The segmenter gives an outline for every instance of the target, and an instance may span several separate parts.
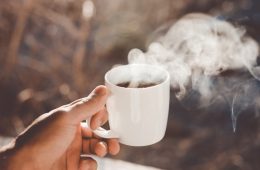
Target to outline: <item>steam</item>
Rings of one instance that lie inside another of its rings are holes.
[[[134,49],[129,52],[128,59],[129,63],[143,63],[162,66],[169,71],[171,78],[171,84],[176,93],[178,99],[183,102],[188,101],[195,93],[200,107],[206,107],[217,101],[227,101],[231,108],[234,131],[236,126],[237,115],[250,106],[254,106],[257,110],[259,107],[259,91],[260,69],[257,65],[257,59],[259,51],[257,42],[250,37],[246,35],[246,30],[242,28],[237,28],[225,21],[217,19],[208,15],[195,13],[186,15],[178,21],[170,28],[166,34],[162,36],[150,45],[145,53],[138,49]],[[226,77],[225,73],[231,70],[239,70],[240,74],[234,74]]]
[[[108,75],[110,80],[109,81],[114,84],[117,85],[130,88],[134,88],[146,86],[159,84],[163,82],[167,77],[165,70],[155,67],[148,65],[135,65],[131,64],[133,65],[122,66],[118,66],[111,70]]]

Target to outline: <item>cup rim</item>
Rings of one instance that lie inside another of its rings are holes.
[[[162,85],[166,83],[170,80],[170,76],[168,71],[165,69],[157,65],[147,64],[129,64],[125,65],[121,65],[113,68],[106,72],[105,77],[105,81],[108,85],[114,87],[112,88],[117,88],[127,90],[133,90],[133,89],[137,90],[141,90],[155,88]],[[121,67],[130,67],[132,66],[139,66],[148,67],[152,67],[156,69],[158,69],[162,71],[166,74],[166,78],[160,83],[152,86],[139,88],[136,87],[130,88],[121,87],[116,85],[110,81],[109,82],[108,76],[111,72],[112,70],[119,69]]]

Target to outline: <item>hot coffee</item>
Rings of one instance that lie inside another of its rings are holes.
[[[152,83],[142,82],[138,83],[138,85],[134,85],[129,82],[121,82],[123,83],[119,83],[116,85],[121,87],[128,88],[145,88],[157,85],[156,83]]]

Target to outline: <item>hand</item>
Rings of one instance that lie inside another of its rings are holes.
[[[104,124],[107,120],[107,113],[104,106],[108,95],[108,92],[105,86],[98,86],[88,97],[77,100],[67,105],[62,106],[39,117],[21,134],[17,137],[13,144],[9,145],[6,150],[0,153],[0,170],[2,165],[5,169],[12,170],[34,169],[41,170],[70,170],[97,169],[97,163],[91,158],[85,157],[81,157],[81,154],[95,154],[102,157],[109,153],[113,155],[117,154],[120,149],[119,142],[115,139],[102,139],[94,136],[90,128],[85,125],[81,123],[84,120],[92,118],[91,119],[90,127],[94,129]]]

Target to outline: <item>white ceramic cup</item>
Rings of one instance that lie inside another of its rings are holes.
[[[131,146],[145,146],[153,144],[160,141],[164,137],[166,129],[168,117],[170,92],[170,77],[168,72],[161,67],[157,66],[142,64],[130,64],[116,67],[107,72],[105,76],[105,84],[110,91],[110,95],[108,98],[106,105],[108,112],[110,130],[107,130],[100,128],[94,131],[94,133],[103,138],[118,138],[120,143]],[[127,81],[140,82],[155,83],[156,85],[144,88],[127,88],[118,86],[117,84],[127,82]]]

